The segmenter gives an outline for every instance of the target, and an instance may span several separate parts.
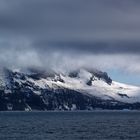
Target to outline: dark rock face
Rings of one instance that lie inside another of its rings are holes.
[[[111,85],[112,81],[112,80],[108,75],[106,72],[97,71],[99,72],[92,72],[93,74],[94,75],[100,79],[106,80],[104,81],[110,85]]]
[[[88,82],[86,83],[89,87],[90,85],[91,87],[92,83],[94,76],[92,76]]]
[[[125,97],[129,98],[130,97],[126,94],[119,93],[117,94],[123,98]]]
[[[60,88],[54,89],[49,87],[43,88],[41,88],[37,86],[32,82],[27,79],[30,78],[34,80],[38,80],[38,77],[40,80],[40,78],[39,74],[35,75],[30,75],[17,72],[13,72],[8,70],[6,71],[7,77],[7,79],[9,84],[4,87],[4,88],[0,90],[0,111],[5,110],[93,110],[98,108],[99,109],[140,109],[140,105],[139,103],[131,104],[119,102],[113,99],[107,100],[103,100],[99,98],[92,96],[87,95],[89,94],[84,94],[77,91],[65,88]],[[111,84],[112,80],[110,79],[106,73],[100,73],[95,75],[97,76],[97,77],[105,79],[107,83]],[[93,76],[92,79],[90,79],[89,83],[86,83],[90,86],[93,79]],[[65,82],[61,78],[57,80],[60,80],[61,82]],[[76,76],[76,74],[75,74],[71,76]]]
[[[103,80],[110,85],[111,85],[112,81],[112,80],[108,75],[106,72],[104,72],[96,70],[92,70],[86,69],[88,71],[92,74],[92,78],[91,76],[89,83],[86,83],[90,85],[92,80],[94,79],[94,75],[95,76],[99,79],[102,79]],[[78,77],[79,70],[75,71],[77,70],[71,72],[70,71],[69,76],[73,78]]]
[[[70,72],[69,75],[70,77],[74,78],[78,76],[79,71],[75,71],[77,70]]]

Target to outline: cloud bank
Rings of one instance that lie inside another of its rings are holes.
[[[81,67],[88,67],[106,70],[111,69],[120,69],[126,72],[131,72],[140,73],[140,64],[139,66],[140,58],[140,20],[139,16],[140,10],[140,2],[137,0],[120,0],[116,1],[112,0],[72,0],[74,1],[62,0],[57,1],[55,0],[0,0],[0,33],[1,31],[0,40],[0,65],[15,68],[24,68],[33,67],[52,68],[56,70],[65,71]]]

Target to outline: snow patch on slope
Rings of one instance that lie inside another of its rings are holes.
[[[41,88],[51,88],[55,90],[55,89],[62,88],[66,88],[81,92],[81,93],[91,95],[89,96],[94,96],[98,97],[102,99],[111,100],[115,100],[128,103],[133,103],[140,102],[140,87],[133,86],[112,81],[111,85],[107,83],[102,79],[100,79],[97,77],[95,75],[92,81],[91,86],[87,85],[87,81],[90,80],[93,75],[89,72],[84,70],[80,70],[77,77],[70,77],[67,75],[61,75],[63,74],[57,75],[53,78],[42,78],[39,80],[33,80],[32,78],[28,78],[27,80],[33,83]],[[62,79],[63,81],[63,82],[59,80],[57,79]]]
[[[109,100],[114,100],[123,102],[128,103],[133,103],[140,102],[140,87],[134,86],[129,85],[120,83],[113,81],[111,83],[107,83],[105,79],[101,77],[96,77],[98,76],[93,73],[83,69],[81,69],[80,71],[79,69],[77,76],[72,77],[67,74],[55,74],[54,77],[42,77],[38,79],[35,79],[25,74],[23,74],[24,76],[24,78],[20,78],[22,77],[22,73],[18,72],[20,71],[15,71],[20,74],[18,74],[13,78],[15,82],[19,83],[19,85],[21,85],[27,82],[32,83],[33,86],[36,86],[40,88],[41,89],[51,89],[55,90],[61,88],[61,89],[65,88],[77,91],[90,96],[98,97],[102,99]],[[34,92],[36,95],[40,95],[41,94],[40,92],[33,89],[33,87],[30,87]],[[5,80],[6,78],[4,74],[1,79],[3,79],[4,80],[0,83],[4,83],[3,81],[7,82],[6,85],[8,85],[8,81]],[[90,80],[90,84],[86,84],[89,82]]]

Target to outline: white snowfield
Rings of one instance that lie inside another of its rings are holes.
[[[94,78],[92,81],[91,85],[89,86],[87,83],[90,79],[92,76],[93,75],[89,72],[85,70],[80,70],[77,77],[70,77],[67,75],[60,75],[55,77],[54,79],[50,78],[38,80],[28,79],[28,80],[41,88],[44,88],[49,87],[54,89],[54,90],[58,88],[66,88],[78,91],[84,94],[88,94],[90,96],[95,96],[100,98],[103,99],[115,100],[127,103],[133,103],[140,102],[140,87],[134,86],[129,85],[120,83],[113,81],[112,82],[110,86],[108,83],[106,83],[104,79],[100,79],[94,76]],[[57,79],[61,78],[64,81],[57,80]]]

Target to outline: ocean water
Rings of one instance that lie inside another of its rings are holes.
[[[97,111],[93,112],[0,112],[0,140],[140,140],[140,112],[136,111]]]

